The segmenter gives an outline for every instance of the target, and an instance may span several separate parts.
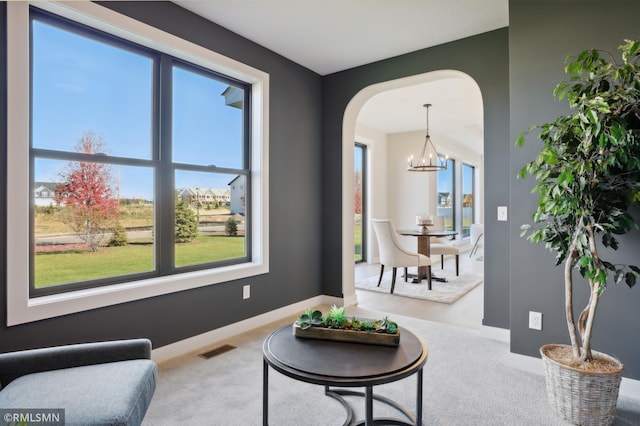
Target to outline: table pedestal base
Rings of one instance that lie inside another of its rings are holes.
[[[412,278],[411,283],[414,284],[419,284],[424,280],[428,280],[428,276],[426,275],[414,274],[408,273],[405,278]],[[432,272],[431,277],[431,281],[446,282],[448,282],[447,278],[443,277],[439,277],[435,275]],[[431,282],[428,282],[428,287],[430,291],[431,289]]]
[[[366,393],[344,389],[332,389],[328,386],[325,386],[325,394],[339,401],[343,406],[347,412],[347,418],[342,426],[348,426],[352,422],[354,413],[352,408],[342,396],[356,396],[365,397],[366,411],[366,418],[356,423],[355,426],[378,425],[396,425],[415,426],[421,424],[409,410],[391,399],[373,393],[371,387],[366,387]],[[399,419],[386,417],[380,418],[373,418],[372,409],[372,404],[373,400],[377,400],[394,408],[406,417],[410,422]]]
[[[419,283],[423,280],[427,279],[427,277],[421,277],[423,278],[418,277],[414,274],[408,274],[407,277],[409,278],[413,278],[411,282],[415,284]],[[434,275],[432,275],[431,280],[433,281],[444,282],[448,282],[447,278],[443,277],[439,277]]]

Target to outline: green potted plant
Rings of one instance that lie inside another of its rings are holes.
[[[386,318],[378,320],[373,320],[347,316],[345,308],[333,305],[328,313],[323,315],[321,311],[310,308],[300,315],[293,325],[293,330],[295,337],[352,342],[390,346],[398,346],[400,337],[398,324]]]
[[[523,225],[521,234],[534,243],[544,243],[547,248],[556,253],[556,265],[564,264],[565,308],[571,345],[546,345],[541,348],[550,402],[562,417],[576,424],[609,424],[613,422],[623,365],[616,359],[592,350],[591,341],[598,303],[608,284],[624,282],[630,287],[634,286],[640,270],[637,266],[615,264],[603,258],[619,248],[618,236],[638,228],[628,209],[640,202],[640,40],[626,40],[619,48],[622,59],[616,60],[610,53],[589,49],[574,57],[568,57],[565,72],[571,77],[554,88],[554,99],[567,99],[572,112],[544,125],[535,125],[519,135],[516,144],[522,147],[526,133],[539,129],[538,139],[543,143],[536,157],[522,168],[518,177],[533,176],[537,181],[533,190],[538,196],[537,206],[532,216],[532,225]],[[589,287],[590,299],[576,319],[573,305],[574,270],[578,271]],[[603,394],[609,394],[614,401],[602,402]],[[601,364],[608,364],[604,371],[596,369]],[[592,390],[599,394],[590,396]]]

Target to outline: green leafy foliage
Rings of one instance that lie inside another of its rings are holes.
[[[318,310],[308,309],[296,320],[296,324],[300,326],[303,329],[307,329],[313,326],[318,326],[322,325],[322,312]]]
[[[398,325],[386,317],[380,320],[362,319],[354,317],[347,317],[345,308],[333,305],[328,313],[324,315],[319,310],[307,309],[303,314],[299,316],[295,323],[302,329],[307,329],[311,327],[321,327],[350,330],[368,332],[394,334],[398,334]]]
[[[524,135],[537,127],[541,130],[539,137],[543,144],[536,158],[525,165],[518,175],[521,179],[531,174],[538,181],[532,192],[539,194],[537,208],[532,216],[535,226],[521,229],[531,242],[544,242],[547,248],[556,252],[558,265],[566,259],[572,242],[576,243],[576,262],[580,259],[582,276],[593,278],[606,287],[607,271],[616,272],[617,268],[592,255],[587,236],[591,232],[601,236],[602,245],[616,250],[618,246],[617,236],[637,227],[627,209],[640,200],[640,68],[638,64],[638,41],[627,41],[621,48],[623,60],[620,64],[602,59],[600,51],[590,50],[580,53],[576,59],[569,57],[565,71],[572,75],[570,82],[559,83],[554,92],[556,99],[567,98],[574,112],[557,118],[554,122],[533,127],[519,135],[516,144],[522,147],[525,139]],[[637,270],[624,266],[632,275],[637,276]]]
[[[238,230],[238,224],[236,220],[232,217],[229,217],[225,223],[225,234],[229,236],[237,236]]]
[[[128,243],[128,239],[126,230],[122,224],[118,221],[115,227],[111,238],[108,243],[108,246],[113,247],[118,246],[126,246]]]
[[[599,245],[608,250],[599,250],[607,254],[619,248],[618,236],[638,227],[628,210],[640,201],[640,69],[639,63],[640,41],[627,40],[619,47],[622,59],[618,63],[610,53],[596,50],[586,50],[575,57],[568,57],[565,70],[570,76],[569,80],[559,83],[554,91],[554,97],[559,100],[566,99],[572,112],[556,118],[553,122],[531,127],[517,136],[516,146],[524,146],[526,134],[537,128],[541,144],[537,156],[523,167],[518,174],[518,178],[533,177],[537,180],[532,192],[538,195],[537,206],[532,215],[533,224],[521,226],[521,235],[534,243],[542,243],[550,250],[556,253],[556,264],[568,262],[571,269],[576,268],[591,285],[594,297],[601,295],[609,281],[617,283],[623,281],[632,288],[640,274],[640,269],[632,265],[615,265],[603,259],[598,251]],[[595,306],[585,308],[586,315],[594,315]],[[581,314],[580,327],[582,333],[585,321]],[[586,336],[588,349],[590,334]]]
[[[186,243],[191,241],[197,237],[198,233],[198,224],[196,215],[188,205],[187,203],[182,200],[176,195],[175,212],[175,239],[176,243]]]

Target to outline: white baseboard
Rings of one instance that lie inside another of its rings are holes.
[[[358,301],[357,296],[356,294],[352,294],[354,295],[344,298],[343,303],[345,307],[358,305]],[[342,301],[341,299],[337,298],[332,298],[341,301]],[[331,302],[333,303],[330,304],[334,304],[338,305],[338,303]]]
[[[636,380],[623,377],[621,383],[619,391],[619,395],[632,398],[638,400],[640,399],[640,380]]]
[[[536,357],[523,355],[510,352],[507,358],[507,363],[511,366],[517,369],[527,372],[539,375],[544,375],[544,371],[543,364],[541,359]]]
[[[509,343],[510,341],[510,330],[496,327],[488,326],[483,325],[480,330],[480,332],[484,337],[502,342]]]
[[[250,318],[195,336],[152,350],[152,359],[157,363],[161,363],[173,358],[193,352],[203,347],[210,346],[215,343],[256,328],[256,324],[274,322],[293,315],[299,314],[309,307],[321,305],[342,305],[343,299],[336,297],[321,295],[290,305]]]

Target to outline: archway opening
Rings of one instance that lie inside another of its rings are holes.
[[[430,119],[431,136],[444,154],[461,159],[457,167],[461,170],[463,165],[473,165],[475,170],[474,191],[477,195],[474,201],[473,222],[483,223],[483,163],[483,122],[482,97],[477,83],[467,74],[453,70],[441,70],[380,83],[366,87],[353,97],[345,110],[343,128],[342,235],[343,248],[342,277],[344,301],[345,305],[353,305],[358,303],[355,285],[355,261],[353,240],[354,230],[354,142],[366,144],[369,150],[369,192],[367,209],[371,218],[389,218],[399,226],[415,226],[415,215],[422,212],[436,212],[437,189],[435,173],[410,173],[406,171],[407,151],[417,150],[424,139],[424,103],[432,103],[434,107],[431,112],[438,111],[437,116]],[[372,229],[368,229],[370,234],[367,263],[376,263],[377,246]],[[415,245],[415,240],[407,243]]]

